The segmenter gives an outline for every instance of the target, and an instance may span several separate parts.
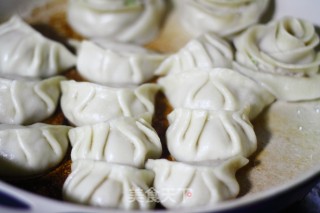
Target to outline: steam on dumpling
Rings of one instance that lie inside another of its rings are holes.
[[[77,67],[80,74],[85,78],[90,81],[106,85],[119,84],[123,85],[130,84],[140,84],[145,82],[153,77],[155,71],[163,60],[165,56],[152,52],[140,47],[133,45],[116,43],[112,43],[104,41],[101,46],[101,40],[98,44],[88,41],[83,41],[78,52]]]
[[[172,74],[181,72],[189,70],[193,68],[214,68],[218,67],[223,68],[232,68],[233,54],[231,47],[227,42],[212,33],[207,33],[202,35],[197,38],[193,39],[186,44],[186,46],[181,49],[176,53],[166,59],[161,65],[156,72],[156,74],[161,75]]]
[[[19,79],[0,78],[0,123],[13,124],[30,124],[38,122],[43,120],[51,116],[55,111],[57,107],[61,93],[60,88],[60,82],[66,78],[59,76],[41,80],[35,80],[19,78]]]
[[[155,96],[159,89],[159,86],[155,84],[144,84],[138,87],[128,88],[121,88],[109,87],[87,82],[78,82],[70,80],[72,81],[67,81],[61,82],[62,93],[61,102],[61,107],[64,114],[70,122],[77,126],[89,125],[106,121],[121,116],[126,116],[144,119],[150,123],[154,112],[154,104]]]
[[[226,159],[237,155],[241,155],[248,158],[256,149],[257,145],[257,139],[252,125],[248,119],[246,112],[197,110],[178,108],[168,115],[169,127],[166,133],[167,145],[170,153],[177,161],[196,161],[217,160]]]
[[[157,160],[147,160],[146,168],[153,170],[155,174],[154,186],[159,200],[163,206],[169,209],[205,207],[213,207],[219,202],[236,197],[239,192],[239,185],[235,177],[236,171],[248,163],[247,159],[241,156],[237,156],[228,160],[214,164],[191,164],[179,162],[174,162],[163,159]]]
[[[67,15],[68,21],[72,28],[82,35],[89,38],[107,38],[122,42],[129,42],[141,44],[144,44],[154,39],[158,34],[165,10],[166,6],[166,0],[115,0],[69,0]]]
[[[315,47],[319,44],[319,38],[312,23],[296,18],[285,17],[283,19],[273,22],[268,25],[258,25],[250,28],[241,35],[235,40],[236,54],[236,59],[238,63],[235,63],[235,68],[245,75],[255,80],[267,89],[279,99],[289,101],[295,101],[315,99],[320,97],[320,77],[319,73],[320,57],[320,53],[315,51]]]
[[[21,18],[14,16],[7,22],[1,25],[0,26],[0,73],[5,74],[33,77],[49,77],[58,74],[75,65],[75,56],[66,48],[60,43],[47,39],[24,22]]]
[[[39,123],[29,126],[25,126],[0,124],[0,164],[1,168],[0,172],[0,176],[28,176],[41,174],[48,171],[58,165],[63,159],[67,151],[68,145],[68,132],[71,127],[65,126],[41,124]]]
[[[72,172],[64,184],[63,191],[64,200],[93,206],[109,208],[132,209],[150,209],[155,206],[155,202],[149,199],[152,184],[154,179],[154,174],[151,170],[139,169],[133,167],[116,164],[107,163],[102,161],[82,160],[77,160],[72,163]]]
[[[117,163],[129,165],[136,167],[143,168],[147,159],[152,158],[160,158],[162,151],[161,142],[155,130],[141,118],[140,120],[128,117],[122,117],[110,121],[89,126],[78,127],[70,130],[69,135],[70,141],[73,147],[72,149],[71,158],[74,161],[80,159],[88,159],[104,161],[112,163]]]
[[[214,32],[222,36],[231,36],[243,30],[249,26],[258,22],[261,16],[268,6],[269,0],[196,0],[175,0],[176,6],[178,9],[180,19],[185,28],[192,34],[197,35],[208,32]]]
[[[221,110],[240,111],[250,107],[249,119],[254,119],[264,108],[273,102],[275,98],[266,90],[252,80],[235,71],[229,69],[215,68],[206,70],[199,69],[195,69],[191,71],[167,76],[159,79],[158,82],[162,87],[163,90],[171,105],[175,108],[206,109],[204,110]]]

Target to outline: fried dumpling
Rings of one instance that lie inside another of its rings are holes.
[[[159,86],[155,84],[144,84],[138,87],[126,88],[121,88],[109,87],[87,82],[78,82],[71,80],[61,82],[62,93],[61,102],[61,107],[64,114],[70,122],[77,126],[89,125],[106,121],[117,117],[124,116],[139,118],[143,118],[150,123],[154,112],[154,102],[155,96],[159,89]]]
[[[191,71],[166,76],[159,79],[158,82],[162,88],[171,105],[175,108],[206,109],[204,110],[221,110],[240,111],[250,107],[249,119],[254,119],[263,109],[274,101],[274,96],[254,81],[233,70],[222,68],[215,68],[207,70],[195,69]]]
[[[47,77],[56,75],[75,65],[75,56],[65,47],[59,43],[46,38],[27,24],[18,16],[14,16],[7,22],[1,25],[0,26],[0,74],[6,74],[33,77]]]
[[[177,73],[189,70],[193,68],[232,68],[233,54],[230,44],[212,33],[207,33],[189,41],[182,49],[181,49],[176,53],[168,57],[161,65],[156,72],[157,75],[164,75]]]
[[[133,209],[149,209],[154,208],[155,202],[149,199],[149,193],[152,192],[151,188],[154,178],[154,174],[152,171],[144,169],[139,169],[128,166],[108,163],[103,161],[83,160],[77,160],[72,163],[72,171],[63,186],[63,196],[65,200],[77,203],[94,206],[108,208]]]
[[[250,28],[237,38],[234,41],[236,49],[236,59],[235,68],[245,75],[255,80],[277,97],[278,99],[288,101],[297,101],[315,99],[320,97],[320,76],[319,72],[320,60],[320,53],[314,49],[319,43],[319,37],[316,32],[314,26],[310,23],[300,19],[290,17],[286,17],[266,25],[258,25]]]
[[[67,78],[59,76],[49,78],[45,80],[38,80],[22,78],[18,78],[10,76],[6,76],[6,78],[0,78],[0,123],[13,124],[30,124],[42,121],[52,115],[55,111],[59,102],[60,94],[61,94],[60,87],[60,82]]]
[[[231,111],[222,111],[196,110],[179,108],[174,110],[168,115],[169,125],[166,134],[166,139],[169,152],[177,161],[197,161],[216,160],[227,159],[237,155],[241,155],[248,158],[257,148],[257,139],[253,127],[248,118],[247,112]]]
[[[82,76],[89,81],[106,85],[111,85],[115,84],[120,85],[140,84],[145,82],[153,77],[156,70],[165,57],[165,56],[153,52],[138,46],[126,44],[114,43],[103,41],[98,42],[83,41],[80,46],[78,53],[77,64],[77,69]]]
[[[249,26],[258,22],[261,16],[268,6],[269,0],[196,0],[175,0],[176,7],[177,7],[182,25],[192,34],[197,35],[208,32],[214,32],[224,37],[231,36],[243,30]]]
[[[124,0],[69,0],[69,3],[67,11],[67,18],[69,23],[75,31],[88,38],[106,38],[122,42],[128,42],[140,44],[144,44],[154,39],[158,34],[162,19],[165,12],[166,4],[166,0],[134,0],[130,1]]]
[[[213,207],[219,202],[236,197],[239,192],[239,185],[235,177],[236,171],[248,163],[247,159],[241,156],[237,156],[222,162],[213,163],[195,164],[191,164],[179,162],[169,161],[165,159],[155,160],[149,159],[145,167],[154,171],[155,173],[154,187],[160,201],[163,206],[169,209],[181,209],[201,207]]]
[[[153,159],[160,158],[162,151],[161,142],[155,130],[146,122],[142,119],[138,120],[130,117],[119,117],[121,118],[114,119],[107,122],[86,126],[78,127],[70,130],[69,135],[70,141],[72,145],[71,159],[74,161],[80,159],[88,159],[104,161],[112,163],[117,163],[124,164],[140,168],[143,168],[147,159],[151,158]]]
[[[38,175],[48,171],[58,165],[63,159],[67,151],[69,141],[68,140],[68,132],[71,127],[58,125],[50,125],[38,123],[30,126],[9,125],[7,124],[0,124],[0,176],[25,176]]]

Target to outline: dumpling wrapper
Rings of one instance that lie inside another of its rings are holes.
[[[179,108],[174,110],[168,115],[169,125],[166,134],[166,139],[169,152],[177,161],[189,162],[196,161],[219,160],[227,159],[239,155],[246,157],[249,157],[252,153],[256,151],[257,145],[257,139],[253,127],[248,118],[247,112],[231,111],[219,111],[197,110]]]
[[[74,161],[80,159],[89,159],[109,162],[110,163],[116,163],[128,165],[139,168],[143,168],[147,159],[151,158],[153,159],[160,158],[162,151],[162,146],[156,131],[152,128],[153,127],[142,119],[136,119],[129,117],[119,117],[121,118],[111,120],[108,122],[74,128],[69,131],[69,136],[72,146],[71,159]]]
[[[168,57],[161,65],[156,72],[157,75],[163,75],[179,73],[188,70],[195,68],[232,68],[233,52],[230,44],[221,38],[212,33],[207,33],[196,38],[191,40],[183,47],[176,53]]]
[[[117,41],[141,44],[145,44],[153,40],[158,35],[161,22],[165,13],[166,5],[166,0],[132,0],[134,1],[120,0],[115,1],[113,0],[69,0],[67,12],[67,18],[68,22],[75,31],[88,38],[105,38]]]
[[[50,125],[38,123],[30,126],[0,124],[0,164],[1,168],[0,172],[0,176],[9,177],[23,177],[44,174],[42,173],[47,172],[57,166],[62,161],[66,154],[69,142],[68,139],[68,132],[71,127],[59,125]]]
[[[257,23],[269,4],[269,0],[195,0],[175,0],[175,4],[178,10],[181,22],[188,32],[196,36],[208,32],[214,32],[223,37],[229,37],[245,29],[249,26]]]
[[[6,78],[0,78],[0,123],[13,124],[30,124],[42,121],[47,118],[51,116],[55,111],[59,102],[61,92],[60,87],[60,82],[67,78],[60,76],[53,77],[43,80],[28,79],[24,78],[8,77]]]
[[[158,82],[173,108],[185,108],[211,110],[221,110],[240,111],[249,108],[250,112],[249,116],[250,120],[255,118],[264,108],[272,103],[275,99],[273,95],[254,81],[233,70],[222,68],[215,68],[213,69],[195,69],[185,72],[166,76],[159,79]]]
[[[187,209],[201,207],[213,207],[222,201],[236,197],[239,192],[239,185],[235,176],[236,171],[248,163],[248,159],[241,156],[238,156],[219,163],[190,164],[179,162],[169,161],[165,159],[155,160],[149,159],[146,164],[146,168],[155,171],[154,187],[160,201],[163,206],[169,209]]]
[[[77,160],[72,163],[72,171],[66,180],[63,187],[63,196],[65,200],[86,205],[107,208],[113,208],[131,210],[136,209],[145,210],[154,208],[155,202],[149,199],[149,197],[154,178],[154,174],[152,171],[144,169],[138,169],[133,167],[117,164],[113,164],[102,161],[84,160]]]
[[[78,82],[72,80],[61,82],[62,95],[61,100],[61,107],[64,114],[70,122],[77,126],[90,125],[106,121],[118,117],[125,116],[145,119],[147,122],[151,123],[152,117],[154,113],[154,102],[156,93],[159,91],[159,86],[155,84],[144,84],[138,87],[126,88],[121,88],[109,87],[87,82]]]
[[[61,44],[45,37],[31,27],[18,16],[13,16],[11,19],[0,26],[0,73],[4,74],[24,76],[27,77],[40,77],[44,78],[59,74],[60,73],[75,65],[76,59],[74,55],[65,47]]]
[[[83,41],[80,46],[78,53],[77,64],[77,69],[82,77],[92,82],[93,82],[105,85],[137,85],[145,82],[151,79],[154,75],[155,71],[163,60],[165,56],[147,50],[141,47],[133,45],[107,42],[107,41],[96,40],[95,42],[87,41]]]
[[[291,101],[312,100],[320,97],[320,76],[319,72],[320,58],[320,53],[315,51],[315,47],[319,44],[319,37],[316,32],[314,26],[310,23],[300,19],[290,17],[286,17],[266,25],[258,25],[250,28],[237,38],[234,41],[236,49],[236,62],[233,67],[250,78],[254,79],[262,86],[268,90],[280,100]]]

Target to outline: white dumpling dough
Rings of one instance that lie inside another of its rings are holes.
[[[69,0],[69,3],[67,11],[67,19],[72,28],[82,35],[89,38],[107,38],[122,42],[128,42],[140,44],[144,44],[154,39],[158,34],[162,19],[165,12],[166,4],[166,0],[135,0],[131,1],[123,0]]]
[[[195,69],[191,71],[170,75],[160,78],[158,81],[173,108],[186,108],[195,109],[240,111],[250,107],[249,119],[254,119],[264,108],[273,102],[275,98],[268,91],[252,80],[233,70],[221,68],[208,69],[210,70]]]
[[[112,163],[117,163],[124,164],[140,168],[143,168],[146,160],[150,158],[154,159],[160,157],[162,153],[162,148],[161,143],[156,131],[151,126],[142,119],[136,119],[128,117],[119,117],[121,118],[111,120],[107,122],[86,126],[78,127],[70,130],[69,135],[70,141],[72,145],[71,159],[74,161],[80,159],[88,159],[104,161]]]
[[[38,175],[50,170],[59,164],[63,159],[67,151],[69,141],[68,140],[68,132],[71,127],[58,125],[50,125],[38,123],[30,126],[25,126],[0,124],[0,176],[23,176]]]
[[[237,155],[241,155],[248,158],[257,148],[257,139],[252,125],[248,119],[246,112],[232,111],[219,111],[197,110],[179,108],[168,114],[169,126],[166,133],[166,139],[169,152],[177,161],[196,161],[217,160],[226,159]]]
[[[7,75],[7,78],[0,78],[0,123],[13,124],[30,124],[38,122],[43,120],[51,116],[55,111],[59,102],[60,94],[61,94],[60,87],[60,82],[67,78],[61,76],[53,77],[49,78],[45,80],[34,80],[22,78],[16,78],[10,79]]]
[[[75,65],[76,60],[74,55],[65,47],[59,43],[46,38],[27,24],[18,16],[13,16],[9,21],[1,25],[0,26],[0,73],[7,74],[31,77],[49,77],[58,74]]]
[[[107,163],[102,161],[82,160],[77,160],[72,163],[72,171],[63,186],[63,196],[65,200],[77,203],[106,208],[135,209],[153,209],[156,203],[149,199],[148,195],[154,179],[154,174],[151,170],[139,169],[133,167],[116,164]]]
[[[154,111],[154,102],[156,93],[159,91],[159,86],[155,84],[144,84],[138,87],[128,88],[121,88],[109,87],[87,82],[78,82],[72,80],[61,82],[62,95],[61,100],[61,107],[64,114],[70,122],[77,126],[89,125],[106,121],[121,116],[126,116],[145,119],[147,122],[151,123],[152,118]]]
[[[159,200],[163,206],[169,209],[181,209],[201,207],[213,207],[219,202],[236,197],[239,192],[239,185],[235,177],[236,171],[248,163],[247,159],[241,156],[237,156],[228,160],[211,165],[191,164],[169,161],[165,159],[155,160],[149,159],[146,164],[146,168],[154,171],[155,173],[154,187],[158,195]]]
[[[155,71],[163,60],[165,56],[149,51],[141,47],[127,44],[104,42],[103,47],[100,45],[101,41],[97,44],[95,42],[87,41],[83,41],[80,46],[78,53],[77,64],[77,69],[82,77],[90,81],[106,85],[110,85],[115,84],[119,85],[136,84],[140,84],[145,82],[153,77]]]
[[[320,97],[320,77],[319,73],[320,57],[320,53],[315,51],[315,47],[319,44],[319,37],[316,32],[314,26],[310,23],[300,19],[290,17],[286,17],[266,25],[258,25],[250,28],[237,38],[234,41],[236,49],[236,59],[237,63],[234,63],[234,67],[242,73],[255,80],[281,100],[290,101],[295,101],[315,99]]]
[[[172,74],[181,72],[195,68],[213,68],[217,67],[224,68],[232,68],[233,52],[231,46],[224,40],[212,33],[207,33],[196,38],[191,40],[181,49],[176,53],[167,58],[156,71],[156,74],[161,75]]]
[[[196,0],[174,0],[182,23],[187,30],[187,31],[196,36],[203,33],[210,32],[214,32],[224,37],[226,36],[230,36],[241,31],[251,25],[257,23],[268,6],[269,0]]]

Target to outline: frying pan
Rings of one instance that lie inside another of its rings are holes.
[[[217,204],[214,208],[206,209],[198,209],[194,211],[215,212],[276,212],[301,199],[320,179],[320,100],[312,100],[314,101],[290,103],[277,101],[270,106],[253,121],[254,128],[258,139],[258,149],[254,155],[250,157],[250,163],[237,173],[241,190],[238,198]],[[29,192],[0,180],[0,212],[105,212],[123,212],[120,210],[108,210],[74,204],[61,201]],[[262,20],[264,22],[290,15],[308,20],[320,27],[320,19],[318,12],[320,1],[312,0],[276,0],[271,2],[269,10]],[[162,52],[174,52],[184,45],[191,37],[179,26],[175,13],[170,13],[159,37],[147,46]],[[49,0],[14,0],[10,1],[0,0],[0,20],[7,18],[14,13],[18,13],[26,17],[34,7],[40,7]],[[65,5],[62,0],[53,0],[58,3],[47,11],[39,12],[35,18],[44,21],[46,16],[65,9]],[[170,210],[155,210],[160,211],[170,212]]]

